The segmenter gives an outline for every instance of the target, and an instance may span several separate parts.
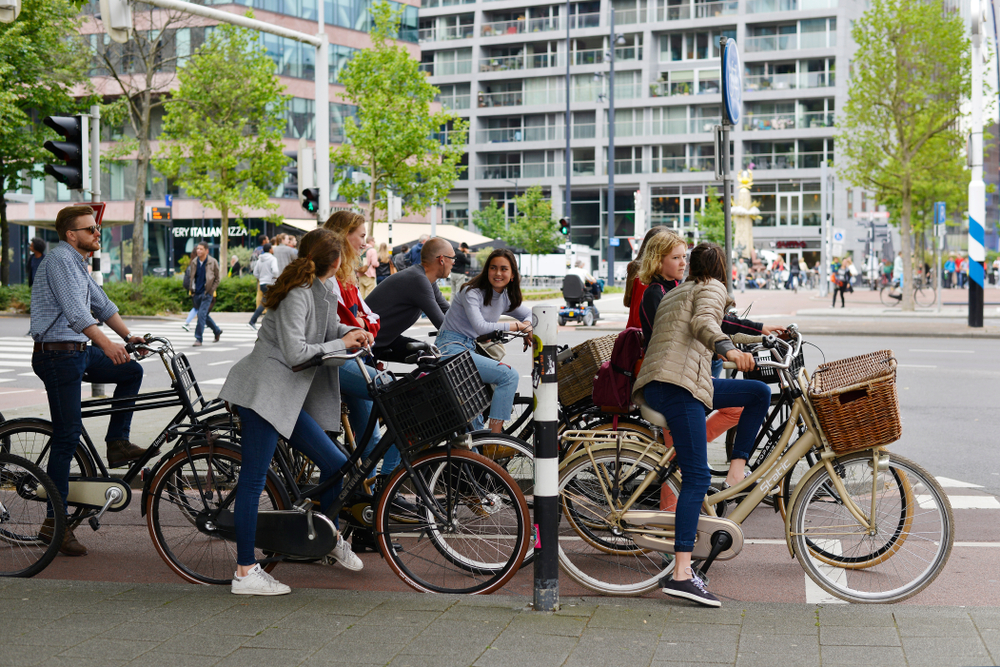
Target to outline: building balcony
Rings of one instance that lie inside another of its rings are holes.
[[[481,28],[481,36],[486,37],[556,31],[560,29],[562,24],[558,17],[542,17],[537,18],[492,22],[483,24]]]
[[[547,68],[559,66],[559,59],[556,53],[543,53],[527,55],[521,54],[517,55],[480,58],[479,71],[484,72],[517,71],[515,70]]]
[[[835,123],[835,114],[831,112],[815,112],[764,114],[756,114],[748,111],[743,118],[743,130],[749,131],[784,130],[820,128],[833,128]]]
[[[738,0],[722,0],[714,2],[698,2],[692,3],[686,2],[676,5],[660,6],[656,9],[656,21],[668,21],[710,18],[737,15],[739,4]]]

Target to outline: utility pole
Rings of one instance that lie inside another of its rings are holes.
[[[100,107],[94,104],[90,109],[90,148],[91,152],[90,165],[91,170],[90,185],[91,203],[101,202],[100,171]],[[103,274],[101,270],[101,250],[96,250],[92,256],[92,275],[95,281],[99,286],[103,286]],[[92,397],[101,397],[106,395],[105,384],[97,383],[91,383]],[[119,259],[124,263],[124,258]]]
[[[611,243],[615,236],[614,222],[615,212],[615,148],[614,144],[615,130],[614,87],[616,37],[615,28],[614,8],[613,3],[609,3],[610,11],[610,25],[608,58],[610,67],[608,97],[609,103],[608,182],[607,207],[607,234],[608,238],[607,261],[607,286],[614,286],[614,260],[615,246]]]
[[[971,0],[970,23],[972,40],[971,109],[971,136],[970,147],[971,179],[968,187],[969,199],[968,209],[969,213],[968,263],[969,277],[968,302],[968,327],[982,328],[984,317],[984,263],[985,259],[984,238],[985,204],[985,184],[983,180],[983,138],[982,115],[983,62],[981,53],[984,9],[979,0]]]
[[[571,143],[571,76],[570,71],[572,55],[570,34],[571,18],[570,12],[571,8],[570,0],[566,0],[565,9],[566,33],[566,63],[565,86],[566,107],[565,114],[565,176],[566,182],[564,200],[564,219],[571,224],[571,180],[572,166]],[[567,267],[569,269],[571,248],[571,230],[566,239],[565,254]]]

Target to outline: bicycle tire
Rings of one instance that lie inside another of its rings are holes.
[[[515,437],[489,433],[473,434],[472,444],[479,452],[499,465],[511,476],[524,496],[529,511],[533,510],[533,496],[535,468],[533,447],[528,443]],[[521,566],[529,564],[534,558],[534,549],[529,546]],[[530,545],[535,542],[533,533]],[[502,455],[490,455],[495,452]]]
[[[204,533],[195,525],[198,514],[218,508],[236,488],[241,464],[240,451],[215,445],[211,450],[207,444],[193,444],[190,448],[190,460],[186,450],[179,450],[161,467],[151,482],[146,511],[147,525],[155,549],[171,570],[190,583],[223,585],[231,583],[236,566],[236,544],[221,537]],[[269,470],[261,497],[261,509],[279,510],[288,508],[289,504],[283,488]],[[210,451],[212,459],[212,481],[206,479],[207,463]],[[206,503],[198,488],[210,489],[211,495]],[[272,562],[261,565],[265,571],[271,571],[278,563]],[[269,555],[257,549],[256,555],[259,560]]]
[[[52,422],[30,419],[28,420],[13,420],[0,424],[0,450],[25,458],[43,471],[47,472],[48,456],[53,430]],[[84,443],[81,441],[74,452],[70,465],[69,478],[98,477],[97,467]],[[76,526],[82,519],[87,509],[71,505],[66,508],[70,527]]]
[[[515,394],[511,417],[505,421],[502,429],[502,433],[528,441],[533,433],[533,419],[534,399],[533,395],[523,396],[519,394]]]
[[[415,459],[411,464],[413,471],[441,506],[453,508],[453,516],[447,530],[442,529],[429,509],[420,507],[424,502],[415,491],[415,484],[406,468],[397,469],[381,494],[376,514],[376,532],[381,553],[392,571],[411,587],[422,592],[461,594],[489,594],[503,587],[519,569],[529,545],[530,519],[526,503],[514,480],[495,462],[469,451],[435,449]],[[391,501],[401,496],[418,507],[409,522],[398,522],[390,515]],[[459,499],[462,487],[483,489],[476,497],[492,503],[490,507]]]
[[[893,295],[893,286],[889,285],[885,285],[880,288],[879,293],[881,303],[887,307],[893,307],[901,303],[902,299]]]
[[[936,301],[936,290],[932,287],[918,287],[914,293],[914,300],[916,305],[922,307],[928,307],[933,305]]]
[[[27,459],[5,452],[0,452],[0,577],[32,577],[46,568],[53,560],[61,547],[66,529],[66,517],[55,484],[44,471]],[[41,535],[42,525],[46,518],[49,503],[37,494],[39,486],[44,490],[45,497],[56,500],[52,532],[47,541]]]
[[[849,513],[842,502],[828,492],[833,485],[826,468],[820,468],[801,482],[803,486],[792,510],[791,529],[797,558],[809,577],[825,591],[842,599],[860,603],[882,603],[899,602],[915,595],[932,583],[947,563],[954,541],[954,519],[948,498],[936,480],[911,460],[892,455],[887,470],[878,470],[868,449],[839,458],[836,465],[838,473],[855,503],[866,516],[872,508],[872,489],[876,494],[876,531],[873,535]],[[832,565],[829,559],[819,560],[811,553],[818,548],[837,557]],[[906,540],[905,550],[896,546],[901,538]],[[909,498],[916,499],[916,507],[909,507]],[[900,488],[901,479],[912,488]],[[848,567],[847,561],[853,561],[855,567]],[[847,532],[856,525],[855,533]]]
[[[657,461],[648,456],[627,450],[616,452],[613,447],[592,451],[593,457],[581,456],[567,465],[560,475],[559,490],[562,514],[559,526],[559,563],[564,572],[577,583],[594,592],[614,596],[639,595],[657,588],[665,574],[672,569],[673,556],[638,547],[623,529],[629,527],[614,516],[624,509],[659,510],[660,484],[650,488],[637,505],[612,509],[607,503],[603,481],[617,470],[622,470],[623,503],[632,495],[628,487],[635,488],[648,474],[654,474]],[[666,482],[675,497],[680,492],[672,476]],[[595,464],[605,470],[601,475],[595,474]]]

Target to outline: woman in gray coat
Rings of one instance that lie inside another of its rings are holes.
[[[279,434],[319,466],[321,483],[338,472],[348,459],[324,431],[340,431],[340,398],[337,362],[296,372],[290,369],[322,353],[339,352],[373,342],[369,333],[340,324],[337,314],[337,302],[324,282],[333,278],[340,264],[341,246],[333,233],[320,228],[305,235],[299,247],[298,258],[288,265],[264,298],[272,315],[264,321],[252,352],[232,368],[219,396],[237,408],[241,419],[242,469],[236,496],[234,518],[237,537],[237,569],[232,582],[232,593],[248,595],[282,595],[292,590],[266,573],[256,561],[254,547],[259,499]],[[331,556],[342,565],[356,572],[364,566],[341,536]],[[321,509],[326,510],[339,494],[339,484],[321,497]]]

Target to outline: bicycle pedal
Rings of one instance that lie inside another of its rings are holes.
[[[98,531],[100,527],[100,521],[95,517],[88,518],[88,522],[93,531]]]

